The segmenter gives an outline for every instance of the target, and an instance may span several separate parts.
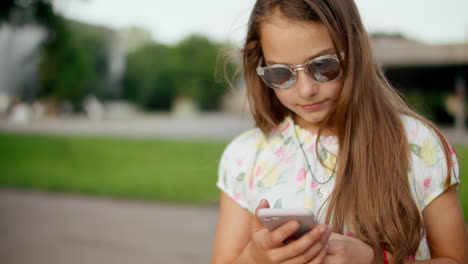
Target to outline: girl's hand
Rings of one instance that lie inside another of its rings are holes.
[[[367,264],[372,263],[374,256],[374,252],[372,248],[367,244],[360,240],[356,238],[343,235],[335,233],[332,233],[330,238],[328,241],[328,252],[325,258],[322,263],[325,264],[335,263],[358,264]]]
[[[251,241],[246,248],[244,253],[248,255],[248,259],[255,263],[283,263],[290,264],[315,263],[320,264],[327,254],[327,242],[331,234],[331,230],[325,225],[318,225],[298,239],[287,243],[283,242],[296,231],[300,226],[299,221],[292,221],[288,222],[271,232],[267,229],[255,214],[252,222],[251,237]],[[269,208],[267,200],[262,200],[256,210],[263,208]]]

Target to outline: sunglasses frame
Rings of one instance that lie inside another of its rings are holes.
[[[294,86],[297,80],[297,71],[302,70],[306,72],[309,78],[313,81],[317,83],[325,83],[332,82],[336,80],[341,76],[342,72],[341,63],[336,54],[332,55],[325,55],[314,58],[307,62],[303,64],[295,65],[294,66],[285,64],[274,64],[269,66],[263,67],[257,67],[256,70],[257,75],[259,75],[264,83],[269,87],[274,89],[283,90],[288,89]],[[335,59],[340,65],[340,71],[336,78],[323,82],[314,79],[311,75],[307,70],[308,66],[316,61],[326,59],[330,59],[328,58]],[[293,81],[291,85],[287,87],[283,88],[277,87],[271,85],[264,79],[264,75],[265,71],[271,69],[275,68],[285,68],[289,70],[292,74]],[[344,58],[344,52],[342,52],[340,57]]]

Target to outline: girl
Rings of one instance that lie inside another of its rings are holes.
[[[456,192],[458,184],[458,165],[453,151],[438,129],[430,122],[410,109],[391,86],[378,66],[355,4],[352,0],[257,0],[250,18],[247,37],[243,51],[243,63],[250,106],[257,128],[244,133],[229,144],[220,162],[218,186],[221,190],[220,211],[212,258],[213,263],[405,263],[412,262],[437,263],[468,263],[468,244],[465,223]],[[297,221],[288,222],[272,232],[267,231],[256,216],[256,209],[270,207],[284,208],[308,208],[314,211],[321,223],[296,241],[284,241],[300,227]]]

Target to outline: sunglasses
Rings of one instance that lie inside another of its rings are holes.
[[[302,70],[306,72],[309,77],[314,81],[320,83],[325,83],[334,81],[341,75],[341,66],[337,55],[325,55],[312,59],[304,64],[292,66],[284,64],[276,64],[265,67],[258,67],[256,71],[266,85],[272,88],[281,90],[290,88],[296,83],[298,70]],[[344,57],[343,52],[341,57]]]

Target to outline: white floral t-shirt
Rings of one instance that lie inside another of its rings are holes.
[[[327,204],[325,202],[330,195],[336,182],[335,168],[338,149],[337,138],[333,136],[321,137],[319,151],[325,166],[320,163],[315,150],[316,135],[295,125],[292,119],[288,117],[276,129],[266,136],[258,128],[247,131],[232,141],[226,148],[220,162],[217,186],[240,205],[253,213],[261,199],[267,199],[271,207],[280,208],[310,208],[316,215],[320,222],[324,221]],[[402,120],[407,133],[411,151],[411,166],[409,174],[409,182],[412,195],[420,212],[434,199],[444,191],[447,169],[444,151],[436,134],[428,126],[413,118],[402,115]],[[414,257],[421,260],[430,258],[430,253],[426,238],[423,236],[417,253]],[[450,184],[458,184],[458,162],[452,149],[453,170]],[[301,143],[305,157],[300,147]],[[308,168],[309,164],[313,175]]]

